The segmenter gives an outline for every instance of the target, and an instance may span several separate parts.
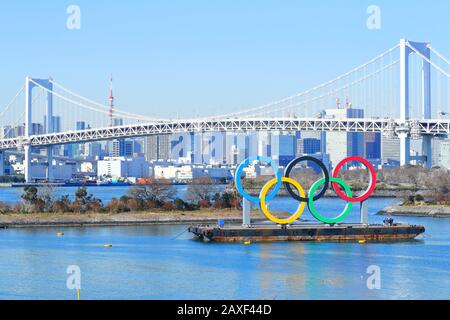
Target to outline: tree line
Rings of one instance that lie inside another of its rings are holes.
[[[241,200],[237,192],[221,191],[213,180],[208,178],[201,178],[193,181],[187,188],[185,199],[181,199],[175,186],[168,181],[162,180],[151,180],[149,184],[132,186],[125,195],[119,198],[114,198],[106,203],[90,194],[85,187],[78,188],[72,198],[68,195],[57,196],[53,187],[25,187],[21,196],[21,201],[12,205],[0,202],[0,213],[86,213],[90,212],[103,213],[115,213],[145,211],[192,211],[209,208],[218,210],[225,209],[241,209]]]

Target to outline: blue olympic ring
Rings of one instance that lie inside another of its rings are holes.
[[[255,157],[251,157],[247,159],[239,165],[236,171],[235,176],[235,184],[238,191],[243,197],[251,202],[259,204],[260,202],[259,197],[255,197],[248,194],[244,189],[241,182],[241,178],[244,168],[248,166],[251,162],[256,161],[265,162],[272,167],[275,173],[277,179],[277,183],[271,193],[267,196],[266,200],[271,200],[275,198],[282,185],[282,175],[277,164],[270,158],[261,156],[257,156]]]

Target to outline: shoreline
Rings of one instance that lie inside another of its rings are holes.
[[[413,217],[423,217],[444,218],[450,218],[450,206],[442,206],[438,205],[432,206],[405,206],[396,205],[392,206],[388,206],[380,211],[375,215],[383,215]]]
[[[144,212],[108,213],[66,213],[4,214],[0,214],[0,229],[38,228],[91,227],[141,226],[142,225],[190,225],[194,224],[203,225],[216,225],[219,220],[224,220],[226,224],[240,224],[242,221],[242,211],[233,209],[231,210],[216,210],[204,209],[197,211],[170,211]],[[450,206],[407,206],[393,205],[382,209],[375,215],[445,218],[450,218]],[[267,221],[265,216],[257,210],[252,210],[252,221],[257,222]]]
[[[0,229],[37,228],[60,227],[103,227],[126,226],[154,225],[211,224],[217,224],[217,220],[223,220],[227,223],[242,223],[242,212],[239,210],[221,210],[215,211],[205,210],[188,212],[184,211],[160,212],[132,212],[113,214],[90,213],[80,214],[50,214],[46,213],[40,214],[0,214]],[[255,210],[252,214],[252,221],[262,221],[266,220],[264,216]]]

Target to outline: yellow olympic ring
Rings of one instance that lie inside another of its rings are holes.
[[[267,218],[271,221],[278,224],[283,225],[291,224],[292,223],[299,219],[299,218],[303,213],[306,206],[305,202],[300,202],[297,211],[290,217],[285,219],[281,219],[276,217],[272,215],[267,207],[266,196],[269,190],[276,184],[277,184],[278,180],[276,178],[269,181],[262,189],[259,197],[260,199],[260,203],[261,209]],[[305,192],[301,185],[295,180],[290,178],[282,177],[282,181],[290,184],[294,186],[298,191],[300,196],[304,198],[305,196]]]

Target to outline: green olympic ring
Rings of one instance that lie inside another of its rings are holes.
[[[314,204],[314,195],[317,190],[321,186],[327,181],[324,177],[323,179],[319,180],[310,188],[308,204],[309,210],[314,217],[318,220],[325,223],[330,224],[336,224],[340,222],[345,219],[347,215],[352,211],[353,203],[348,201],[343,211],[335,218],[328,218],[323,216],[315,209]],[[346,192],[347,196],[351,198],[353,196],[352,192],[350,188],[343,180],[336,178],[330,178],[330,182],[336,183],[342,186]]]

